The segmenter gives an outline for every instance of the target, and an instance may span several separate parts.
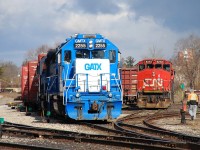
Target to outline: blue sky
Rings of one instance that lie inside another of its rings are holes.
[[[143,58],[149,55],[149,51],[153,47],[158,49],[166,59],[170,58],[173,55],[175,44],[179,39],[184,38],[192,34],[200,36],[200,22],[199,18],[200,10],[199,8],[200,4],[200,0],[117,0],[103,0],[99,1],[95,0],[0,0],[0,62],[11,61],[20,66],[25,58],[28,50],[35,49],[44,44],[52,46],[56,43],[64,42],[66,38],[77,33],[100,33],[109,39],[119,47],[123,57],[132,56],[138,61]]]

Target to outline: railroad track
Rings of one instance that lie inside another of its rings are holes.
[[[20,144],[8,143],[4,142],[0,142],[0,149],[7,149],[11,150],[14,149],[12,150],[19,149],[17,150],[21,149],[25,149],[38,150],[59,150],[55,148],[45,147],[39,146],[35,146]]]
[[[137,137],[133,137],[133,134],[115,130],[109,128],[103,127],[101,127],[101,131],[102,129],[107,130],[107,132],[114,134],[112,135],[100,135],[86,134],[67,131],[57,130],[42,128],[38,128],[27,126],[16,124],[11,124],[7,123],[2,125],[2,127],[3,135],[12,136],[31,138],[35,138],[52,139],[58,141],[56,142],[63,141],[70,141],[88,143],[93,143],[97,144],[110,145],[120,147],[129,148],[134,149],[132,148],[153,149],[182,149],[185,147],[177,146],[176,143],[175,143],[167,141],[161,141],[154,139],[148,139]],[[97,128],[97,125],[93,125],[93,128]],[[121,134],[121,136],[117,136],[117,134]],[[99,129],[100,127],[101,126],[98,126]]]
[[[145,118],[144,116],[143,120],[144,118],[143,123],[148,127],[146,127],[135,125],[124,123],[122,122],[128,122],[130,118],[130,120],[137,120],[139,117],[141,120],[140,116],[135,115],[131,116],[128,116],[117,121],[114,125],[115,129],[132,133],[143,134],[141,135],[149,137],[153,138],[156,138],[161,141],[166,140],[169,142],[174,142],[175,144],[176,142],[175,147],[179,148],[190,149],[199,149],[200,145],[200,137],[192,136],[164,129],[153,124],[153,120],[154,121],[158,119],[172,117],[181,115],[177,112],[172,112],[162,111],[162,110],[157,112],[153,115],[151,115]]]
[[[173,113],[175,112],[170,113],[164,110],[154,111],[156,113],[152,116],[153,112],[149,112],[147,110],[147,115],[143,114],[143,110],[140,110],[135,113],[129,115],[109,124],[97,124],[86,122],[77,122],[75,123],[90,127],[93,130],[97,130],[101,131],[102,135],[90,134],[75,132],[59,130],[42,128],[34,127],[25,125],[15,124],[7,122],[0,127],[0,135],[4,135],[14,137],[18,137],[30,139],[45,139],[52,140],[58,142],[67,142],[71,141],[79,143],[88,143],[106,145],[117,147],[132,149],[193,149],[197,149],[200,147],[199,142],[199,138],[189,136],[185,135],[184,136],[176,133],[172,133],[171,131],[155,126],[153,122],[160,118],[165,118],[175,116],[180,114]],[[143,127],[136,125],[132,125],[125,123],[130,120],[133,122],[137,120],[144,123],[147,127]],[[34,146],[31,148],[29,149],[34,149]],[[36,146],[35,149],[39,149]],[[49,146],[48,149],[52,149]],[[21,147],[26,146],[25,144]]]
[[[192,136],[185,134],[173,131],[168,130],[157,126],[153,124],[153,120],[154,121],[158,119],[166,118],[171,117],[177,116],[181,115],[177,112],[171,112],[173,113],[161,114],[157,115],[153,116],[155,115],[149,117],[144,120],[144,124],[149,127],[156,130],[161,134],[167,135],[171,137],[175,138],[188,142],[192,142],[199,143],[200,145],[200,137],[194,136]]]

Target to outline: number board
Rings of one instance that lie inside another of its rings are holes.
[[[146,63],[152,63],[152,61],[148,60],[147,59]]]
[[[157,63],[163,63],[163,61],[161,60],[157,60]]]
[[[74,46],[75,49],[83,49],[87,48],[87,44],[85,43],[75,43]]]
[[[106,43],[95,43],[94,46],[94,48],[106,48]]]

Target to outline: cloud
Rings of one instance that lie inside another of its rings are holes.
[[[137,1],[129,1],[129,3],[130,9],[136,11],[138,16],[145,16],[150,15],[157,19],[158,20],[162,21],[164,25],[172,29],[173,30],[181,32],[185,32],[187,30],[191,30],[191,28],[194,28],[200,26],[200,22],[199,21],[196,17],[200,13],[199,4],[200,6],[200,1],[198,0],[189,1],[187,0],[173,0],[175,1],[171,2],[168,0],[161,0],[163,1],[157,0],[150,0],[152,1],[144,0],[141,0]]]
[[[68,30],[77,33],[75,32],[83,33],[87,32],[92,33],[101,33],[109,39],[113,40],[116,45],[119,46],[124,57],[131,55],[137,59],[141,59],[145,54],[147,57],[149,48],[156,45],[156,47],[163,49],[163,53],[168,59],[173,53],[173,48],[174,44],[180,35],[166,27],[160,22],[156,21],[154,17],[150,16],[143,16],[139,17],[132,11],[128,11],[128,6],[124,4],[119,4],[120,11],[116,14],[98,14],[97,16],[94,14],[87,14],[69,13],[66,20],[61,23],[61,19],[58,24],[61,24],[59,29],[60,31],[64,30]]]

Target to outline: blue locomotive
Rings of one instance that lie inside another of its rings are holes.
[[[67,40],[54,50],[50,50],[45,57],[42,58],[39,63],[39,76],[40,80],[39,85],[39,96],[41,104],[43,110],[46,110],[48,117],[53,112],[77,120],[111,120],[117,118],[121,114],[122,102],[122,90],[119,63],[120,57],[119,49],[110,41],[99,34],[76,34],[76,35],[67,39]]]

